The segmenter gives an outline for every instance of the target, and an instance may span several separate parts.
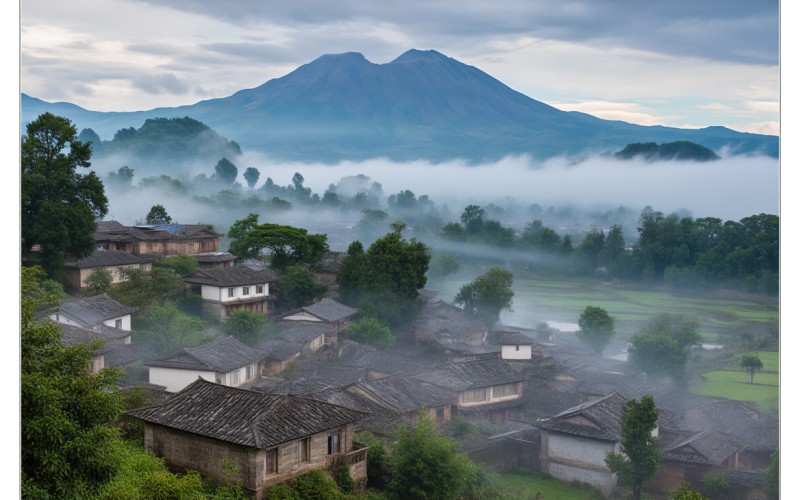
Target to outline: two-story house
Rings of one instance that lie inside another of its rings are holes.
[[[82,259],[66,261],[64,267],[64,278],[67,286],[75,290],[84,290],[88,288],[87,279],[99,270],[107,271],[111,278],[111,284],[116,285],[126,280],[126,272],[131,269],[145,271],[150,271],[152,267],[152,261],[123,251],[98,249],[88,256]]]
[[[357,314],[358,310],[328,298],[323,298],[321,301],[290,312],[283,316],[282,321],[287,322],[293,322],[298,321],[302,322],[323,323],[328,325],[326,332],[326,343],[335,343],[338,339],[338,335],[346,330],[352,317]]]
[[[131,315],[139,310],[139,308],[126,306],[114,300],[106,294],[101,294],[96,296],[75,298],[62,301],[58,307],[50,311],[49,316],[52,320],[65,324],[92,329],[96,329],[104,326],[131,332]]]
[[[200,294],[204,310],[208,311],[223,320],[228,319],[233,311],[247,311],[268,315],[268,302],[270,298],[270,284],[277,281],[277,276],[269,270],[255,270],[245,265],[217,268],[200,268],[180,278],[191,287],[192,291]]]
[[[168,224],[125,226],[116,221],[99,221],[94,235],[97,247],[107,250],[121,250],[139,256],[147,255],[164,256],[184,254],[193,255],[219,251],[219,234],[203,225],[173,224]]]
[[[366,481],[366,449],[353,444],[353,423],[368,415],[356,410],[312,399],[288,395],[277,395],[225,386],[199,379],[161,404],[127,412],[128,416],[143,420],[145,429],[145,449],[165,459],[168,465],[177,468],[194,470],[205,476],[218,480],[227,479],[231,469],[226,464],[234,463],[234,480],[250,495],[263,500],[269,486],[287,481],[312,470],[327,470],[335,461],[344,461],[356,482],[363,485]]]

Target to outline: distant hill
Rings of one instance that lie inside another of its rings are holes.
[[[721,157],[716,154],[710,149],[698,144],[687,141],[677,141],[673,142],[659,145],[653,142],[628,144],[624,149],[614,154],[614,156],[619,159],[629,160],[635,158],[641,158],[648,161],[661,160],[684,160],[701,162],[719,160]]]
[[[742,133],[718,126],[692,130],[657,126],[641,126],[619,121],[603,120],[584,113],[562,111],[513,90],[482,71],[434,51],[410,50],[388,64],[373,64],[357,53],[324,55],[286,75],[226,97],[173,108],[158,108],[148,111],[105,113],[86,110],[68,103],[50,103],[22,94],[22,124],[48,111],[70,118],[79,129],[90,128],[106,139],[122,129],[140,125],[148,118],[190,117],[237,141],[246,150],[257,150],[275,159],[331,162],[379,157],[401,160],[427,159],[435,162],[458,158],[474,162],[493,160],[509,155],[527,154],[539,160],[559,155],[574,156],[617,151],[629,143],[691,141],[718,152],[723,146],[733,153],[778,155],[778,140],[776,136]]]

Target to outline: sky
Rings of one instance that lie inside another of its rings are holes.
[[[129,111],[190,104],[210,98],[224,97],[284,75],[326,53],[359,52],[376,64],[388,63],[409,49],[432,49],[483,70],[515,90],[556,107],[644,125],[662,125],[691,128],[720,125],[740,131],[779,134],[779,3],[775,0],[676,0],[653,2],[634,0],[506,0],[501,5],[483,0],[379,2],[371,0],[268,2],[257,0],[222,1],[208,0],[24,0],[20,1],[20,91],[47,101],[67,101],[95,111]]]

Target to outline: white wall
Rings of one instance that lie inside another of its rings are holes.
[[[531,359],[531,345],[521,345],[517,346],[513,345],[503,345],[501,355],[502,359],[523,360],[527,360]]]
[[[116,327],[116,319],[122,319],[122,324],[121,329],[127,331],[131,331],[131,315],[122,316],[104,321],[104,324],[111,327]]]
[[[303,311],[284,317],[283,320],[305,321],[314,322],[321,322],[322,320],[308,313]]]
[[[553,476],[563,481],[570,482],[575,480],[589,484],[597,488],[606,496],[610,496],[616,484],[616,477],[610,472],[603,472],[584,469],[563,464],[553,463],[549,463],[547,472]]]
[[[168,392],[178,392],[196,380],[200,377],[211,382],[216,382],[215,373],[210,371],[189,370],[160,367],[149,367],[149,383],[165,386]]]
[[[615,451],[614,443],[571,436],[567,436],[553,433],[548,433],[548,457],[553,458],[559,458],[593,465],[605,468],[605,457],[608,452]]]
[[[269,296],[269,283],[263,283],[263,293],[256,293],[257,285],[248,285],[249,291],[248,295],[243,294],[244,286],[234,287],[234,297],[228,297],[228,287],[217,287],[206,285],[202,285],[201,290],[202,299],[220,302],[234,302],[238,300],[259,297],[264,297]]]

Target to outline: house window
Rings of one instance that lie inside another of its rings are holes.
[[[265,468],[265,474],[268,475],[273,474],[277,474],[278,470],[278,448],[274,448],[266,451],[266,455]]]
[[[328,454],[338,453],[341,451],[340,446],[340,434],[332,434],[328,436]]]
[[[256,285],[256,293],[259,294],[263,294],[264,292],[264,285]]]
[[[464,402],[477,402],[486,400],[486,388],[479,388],[477,389],[470,389],[464,392],[463,399]]]
[[[115,328],[120,329],[122,329],[122,319],[116,319],[115,322]]]
[[[518,345],[516,345],[515,348],[516,351],[519,351],[520,350],[520,346]]]
[[[436,421],[437,423],[441,423],[444,421],[445,417],[445,408],[443,407],[438,407],[440,408],[436,408]]]
[[[244,286],[242,290],[242,295],[244,296],[248,296],[250,293],[250,287],[248,286]]]
[[[493,397],[500,397],[513,395],[517,394],[517,386],[516,382],[511,384],[505,384],[493,387],[492,390]]]
[[[235,296],[235,288],[228,288],[228,297],[230,298]]]
[[[307,462],[309,461],[310,438],[304,438],[298,442],[298,463]]]

